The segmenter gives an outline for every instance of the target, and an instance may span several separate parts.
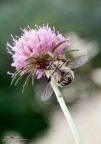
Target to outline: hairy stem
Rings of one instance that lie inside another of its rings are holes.
[[[58,101],[65,116],[71,130],[73,135],[76,142],[76,144],[82,144],[81,140],[79,136],[76,128],[72,118],[66,105],[62,95],[59,89],[54,80],[51,80],[51,85],[56,95]],[[47,77],[49,78],[48,72],[46,72]]]

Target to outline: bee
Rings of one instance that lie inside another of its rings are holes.
[[[74,79],[74,73],[75,69],[81,66],[88,60],[88,56],[86,55],[82,55],[72,60],[62,59],[57,58],[56,60],[50,60],[46,61],[42,66],[40,63],[40,68],[46,68],[49,75],[48,82],[46,86],[43,91],[42,95],[41,96],[41,100],[45,101],[52,95],[53,91],[53,90],[50,83],[52,79],[54,79],[56,83],[59,87],[63,87],[69,85]]]

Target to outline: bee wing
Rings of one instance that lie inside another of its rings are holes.
[[[81,66],[88,60],[88,56],[87,55],[83,55],[81,56],[80,56],[71,61],[66,63],[66,66],[72,69],[74,69]]]
[[[45,88],[44,89],[44,90],[41,96],[41,100],[44,101],[45,101],[49,98],[50,98],[53,92],[53,90],[50,83],[48,82]]]

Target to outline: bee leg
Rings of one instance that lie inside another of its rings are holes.
[[[49,76],[48,81],[49,83],[51,80],[51,76]]]
[[[70,69],[73,71],[75,71],[75,69]]]

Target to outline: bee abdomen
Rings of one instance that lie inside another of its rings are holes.
[[[67,80],[62,80],[60,84],[61,86],[62,87],[68,85],[72,82],[74,78],[72,76],[71,74],[71,76],[66,79]]]

